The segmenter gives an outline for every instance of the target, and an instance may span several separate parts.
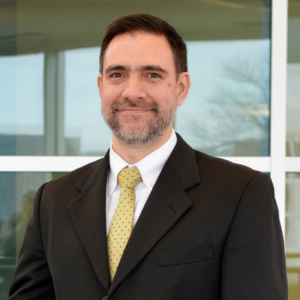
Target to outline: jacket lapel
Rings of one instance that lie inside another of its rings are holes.
[[[106,214],[105,207],[107,174],[109,169],[109,156],[107,151],[106,156],[94,167],[90,169],[77,185],[77,187],[82,193],[70,203],[69,210],[79,237],[86,252],[100,281],[108,292],[110,285],[110,279],[108,263],[106,224]]]
[[[180,218],[184,213],[192,204],[185,191],[201,183],[197,166],[194,150],[185,143],[178,134],[177,144],[165,165],[146,203],[123,254],[122,258],[108,294],[111,294],[121,282],[129,273],[147,254],[160,239]]]

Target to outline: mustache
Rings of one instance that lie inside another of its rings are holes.
[[[111,110],[114,112],[124,110],[129,107],[136,107],[154,111],[155,112],[159,112],[160,110],[159,106],[154,102],[136,101],[126,100],[122,102],[118,102],[114,103],[111,107]]]

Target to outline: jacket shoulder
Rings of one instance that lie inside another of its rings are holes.
[[[54,202],[64,202],[69,203],[70,200],[79,195],[82,188],[94,180],[100,167],[103,162],[103,158],[83,166],[77,169],[54,180],[47,182],[44,186],[42,194],[44,201],[48,202],[48,200],[53,203]]]
[[[240,182],[249,182],[256,177],[260,177],[264,178],[268,181],[270,181],[270,177],[266,174],[262,173],[247,166],[235,163],[225,159],[211,156],[196,150],[194,150],[198,168],[201,178],[209,178],[215,182],[216,181],[223,182],[227,184],[232,184]]]
[[[77,183],[88,174],[91,173],[91,175],[97,170],[103,159],[104,158],[102,158],[98,160],[85,165],[74,170],[62,176],[47,183],[47,185],[55,186],[60,185],[73,184],[76,186]]]

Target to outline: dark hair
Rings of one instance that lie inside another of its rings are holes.
[[[169,43],[173,53],[175,65],[176,73],[178,75],[183,72],[187,72],[187,52],[186,45],[181,36],[177,33],[175,29],[165,21],[158,18],[154,16],[147,14],[133,14],[116,19],[113,23],[111,23],[107,29],[101,46],[100,61],[100,74],[103,70],[103,62],[106,50],[109,44],[115,36],[127,33],[139,32],[143,32],[152,33],[158,35],[164,35],[167,39]]]

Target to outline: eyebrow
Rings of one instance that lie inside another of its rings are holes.
[[[144,71],[156,71],[166,74],[168,74],[168,71],[164,69],[157,65],[148,65],[141,67],[141,70]]]
[[[166,74],[168,74],[168,71],[164,69],[157,65],[148,65],[140,67],[141,72],[142,71],[155,71],[160,72]],[[105,71],[106,75],[107,74],[113,71],[124,71],[129,70],[129,68],[123,65],[110,65]]]
[[[112,65],[108,67],[105,71],[106,75],[107,74],[112,71],[116,71],[120,70],[118,71],[124,70],[122,71],[127,70],[128,70],[128,68],[122,65]]]

